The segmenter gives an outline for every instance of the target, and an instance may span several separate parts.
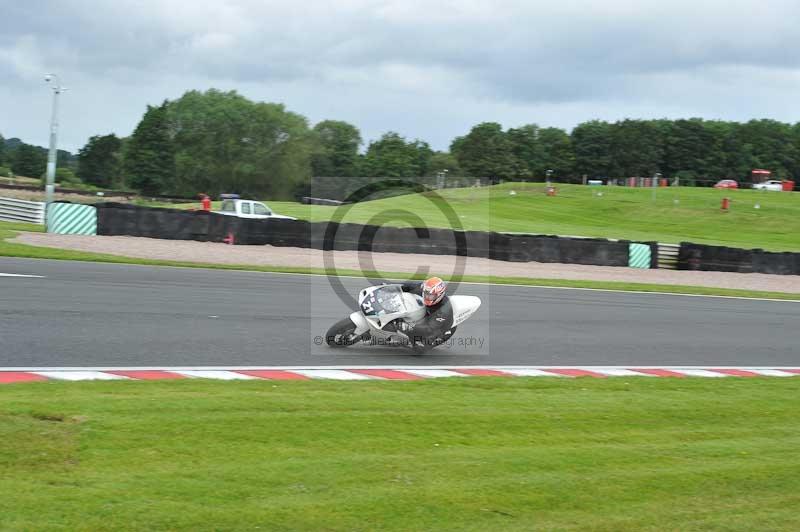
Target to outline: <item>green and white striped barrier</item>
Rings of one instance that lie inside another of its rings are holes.
[[[629,267],[645,269],[649,269],[651,264],[651,248],[649,244],[631,243],[629,246]]]
[[[58,234],[91,235],[97,235],[97,210],[93,206],[77,204],[63,203],[51,203],[47,210],[47,232]]]

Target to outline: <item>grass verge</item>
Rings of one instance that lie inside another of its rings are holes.
[[[507,183],[490,187],[445,189],[436,194],[413,194],[359,203],[347,209],[343,222],[383,225],[405,225],[398,213],[402,211],[415,213],[428,227],[453,228],[454,221],[444,214],[451,210],[457,217],[457,224],[465,229],[559,235],[571,235],[675,243],[683,241],[744,248],[761,248],[774,251],[800,251],[800,240],[797,236],[800,213],[800,193],[774,192],[747,190],[718,190],[711,188],[673,187],[653,189],[624,187],[590,187],[578,185],[557,184],[558,194],[554,197],[547,196],[542,183]],[[278,213],[312,221],[326,221],[345,213],[336,207],[273,201],[267,202]],[[731,210],[720,211],[722,197],[731,199]],[[197,208],[198,204],[182,206]]]
[[[6,239],[12,238],[18,231],[41,230],[40,227],[29,224],[10,224],[0,221],[0,256],[125,264],[249,271],[258,271],[270,273],[289,273],[319,275],[335,275],[365,278],[378,278],[393,279],[424,278],[406,273],[351,270],[343,269],[332,272],[320,268],[218,264],[182,261],[153,260],[35,246],[7,242]],[[601,281],[570,280],[467,275],[459,280],[466,282],[496,284],[597,289],[657,293],[667,293],[790,300],[800,300],[800,295],[788,293],[690,286]],[[449,276],[442,274],[446,280],[452,280]]]
[[[517,182],[488,187],[446,189],[434,194],[412,194],[359,203],[348,208],[342,222],[405,226],[401,212],[412,213],[427,227],[461,228],[472,230],[595,237],[674,243],[683,241],[743,248],[761,248],[772,251],[800,251],[800,241],[797,237],[800,214],[800,193],[684,187],[671,187],[654,189],[625,187],[590,187],[579,185],[557,184],[557,196],[546,196],[544,184]],[[266,200],[277,213],[312,221],[328,221],[345,213],[336,207]],[[187,209],[200,207],[200,203],[174,204],[140,199],[135,201],[138,205]],[[731,208],[725,212],[720,209],[722,197],[731,199]],[[78,197],[77,201],[98,201],[96,197]],[[221,202],[214,202],[214,209],[219,209]],[[457,217],[445,216],[446,211]]]
[[[796,530],[800,490],[800,456],[800,416],[796,407],[800,379],[547,379],[457,378],[417,382],[302,382],[268,381],[227,383],[203,381],[141,382],[33,383],[0,387],[0,528],[7,530],[474,530]]]

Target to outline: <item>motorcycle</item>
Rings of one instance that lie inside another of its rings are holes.
[[[457,326],[464,322],[476,312],[481,304],[480,298],[474,296],[458,295],[449,296],[449,300],[453,310],[453,325],[442,337],[429,342],[411,342],[404,330],[403,323],[411,326],[426,316],[426,308],[420,295],[402,291],[400,285],[389,285],[370,286],[360,291],[358,297],[359,310],[334,324],[327,332],[325,337],[328,347],[339,348],[368,342],[379,345],[411,347],[416,353],[421,354],[449,339],[455,331]]]

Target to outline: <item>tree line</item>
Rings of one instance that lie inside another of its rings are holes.
[[[463,171],[469,175],[496,176],[505,179],[543,179],[550,173],[555,179],[576,180],[584,177],[595,178],[650,177],[658,173],[668,178],[679,177],[684,184],[714,184],[718,179],[728,178],[749,182],[751,169],[769,169],[777,176],[788,178],[800,175],[800,123],[792,125],[773,120],[753,120],[746,123],[707,120],[693,118],[673,120],[638,120],[628,119],[612,123],[594,120],[579,124],[570,133],[558,128],[541,128],[535,124],[504,130],[497,123],[485,123],[475,126],[466,136],[455,138],[450,148]]]
[[[27,177],[42,177],[46,168],[48,149],[25,143],[18,138],[12,138],[6,139],[0,134],[0,177],[12,177],[16,175]],[[57,150],[57,177],[66,182],[77,182],[78,178],[75,174],[78,162],[75,155],[65,150]]]
[[[178,99],[149,107],[130,137],[120,138],[113,134],[92,136],[74,159],[76,177],[91,186],[135,189],[147,195],[195,196],[200,193],[234,192],[258,197],[289,198],[312,193],[311,176],[324,177],[329,198],[366,176],[397,178],[429,178],[429,183],[445,170],[450,183],[466,185],[478,178],[490,181],[509,180],[539,180],[578,181],[584,178],[619,178],[660,174],[668,178],[679,177],[684,184],[710,184],[726,177],[747,182],[752,169],[764,168],[785,179],[800,176],[800,124],[789,124],[773,120],[754,120],[744,123],[701,119],[590,121],[579,124],[571,131],[532,124],[506,129],[493,122],[482,123],[452,141],[448,151],[434,151],[427,142],[388,132],[365,145],[358,127],[343,121],[327,120],[311,126],[306,118],[278,104],[251,101],[234,91],[189,91]],[[0,150],[0,167],[6,159],[15,173],[37,176],[44,171],[46,155],[18,146],[12,157]]]

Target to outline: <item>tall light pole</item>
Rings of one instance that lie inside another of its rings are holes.
[[[45,82],[49,84],[53,91],[53,99],[51,120],[50,127],[50,136],[45,189],[46,201],[48,205],[53,202],[54,187],[57,159],[57,142],[58,120],[58,95],[67,89],[62,87],[58,76],[53,74],[45,74]]]

